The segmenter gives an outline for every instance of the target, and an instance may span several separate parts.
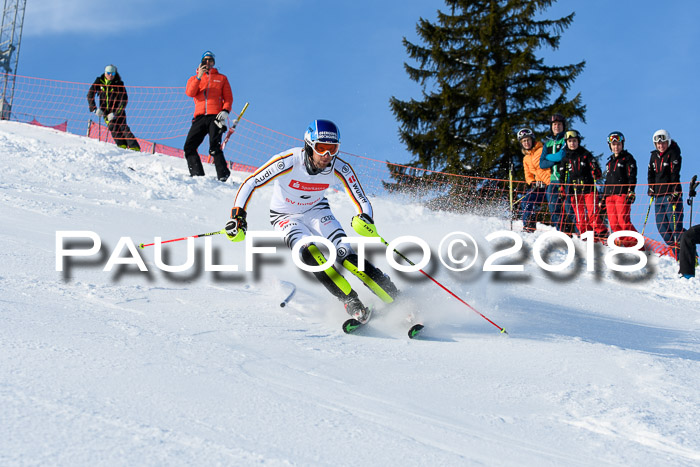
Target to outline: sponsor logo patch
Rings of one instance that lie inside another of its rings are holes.
[[[296,180],[291,180],[288,186],[294,189],[304,191],[311,191],[313,192],[326,190],[329,186],[329,184],[322,184],[301,182]]]

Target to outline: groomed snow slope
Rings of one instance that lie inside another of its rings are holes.
[[[414,234],[436,246],[447,233],[462,230],[474,235],[484,253],[472,272],[450,274],[434,259],[426,269],[490,319],[509,330],[506,335],[420,275],[393,272],[377,247],[371,259],[395,278],[405,297],[393,306],[380,308],[363,334],[347,336],[339,330],[346,313],[320,285],[294,267],[282,242],[271,241],[278,251],[256,264],[256,272],[245,272],[244,246],[217,235],[210,239],[216,264],[238,264],[241,272],[206,272],[203,267],[205,239],[195,239],[197,262],[187,273],[165,273],[155,266],[153,248],[139,251],[150,272],[131,266],[102,270],[121,237],[130,237],[135,244],[220,230],[227,219],[242,173],[223,184],[215,181],[213,167],[206,167],[208,177],[190,179],[183,159],[135,153],[74,135],[4,121],[0,123],[0,419],[0,465],[252,465],[559,465],[697,465],[700,460],[700,306],[700,281],[678,279],[672,260],[652,258],[648,267],[628,281],[602,267],[594,274],[580,265],[565,274],[545,274],[530,257],[537,234],[523,234],[525,273],[489,273],[477,271],[493,248],[484,237],[509,225],[501,219],[436,213],[394,198],[372,197],[377,225],[385,239]],[[94,231],[102,240],[101,255],[67,261],[65,272],[56,271],[56,231]],[[270,231],[267,208],[272,188],[258,190],[249,210],[250,230]],[[353,209],[344,192],[328,194],[336,214],[348,231]],[[427,325],[423,339],[408,340],[403,319],[413,310]],[[182,264],[187,257],[185,241],[165,247],[167,264]],[[292,282],[298,292],[286,308],[279,307]],[[363,300],[378,304],[352,277]],[[564,253],[555,249],[548,261],[563,261]]]

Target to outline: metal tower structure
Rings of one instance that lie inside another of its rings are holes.
[[[26,6],[26,0],[4,0],[4,6],[2,14],[2,23],[0,26],[0,73],[3,73],[0,77],[0,119],[7,120],[10,118],[14,94],[15,80],[17,69],[23,25]]]

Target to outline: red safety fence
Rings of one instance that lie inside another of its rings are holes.
[[[433,209],[476,214],[514,220],[513,229],[523,229],[523,211],[528,190],[524,182],[458,175],[420,169],[343,152],[340,156],[350,161],[369,195],[376,195],[390,192],[408,202],[419,202]],[[12,120],[41,125],[113,143],[103,120],[88,111],[87,93],[91,83],[68,82],[16,75],[14,99],[10,115]],[[183,87],[158,87],[126,86],[129,99],[126,110],[127,122],[144,152],[183,157],[182,145],[190,127],[194,105],[192,99],[185,95]],[[610,221],[605,204],[598,206],[600,186],[584,189],[595,195],[592,203],[578,193],[564,195],[558,190],[550,205],[545,198],[536,208],[536,221],[573,234],[592,229],[603,240],[611,231]],[[243,118],[226,147],[225,156],[233,170],[251,172],[274,154],[301,144],[301,140]],[[663,255],[674,255],[673,251],[662,238],[657,227],[656,209],[668,211],[666,218],[657,222],[670,244],[689,220],[683,213],[683,202],[677,203],[673,212],[666,200],[659,200],[658,206],[650,206],[650,200],[646,195],[648,185],[637,184],[638,199],[631,205],[630,220],[636,229],[647,237],[646,248]],[[234,102],[231,120],[235,117],[243,102]],[[199,154],[204,162],[210,162],[210,156]],[[640,171],[638,180],[643,181],[646,174]],[[563,209],[565,214],[557,219],[556,213]],[[682,189],[686,194],[688,189],[686,181]],[[551,207],[556,216],[549,213]]]

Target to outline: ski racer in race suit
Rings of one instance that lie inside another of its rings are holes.
[[[323,271],[313,273],[328,291],[343,302],[348,313],[363,323],[369,318],[369,311],[361,302],[356,292],[335,266],[342,266],[360,279],[368,288],[385,302],[390,303],[398,296],[398,290],[389,277],[366,260],[360,269],[357,255],[350,244],[340,240],[347,235],[335,217],[325,196],[326,190],[336,184],[342,184],[359,214],[353,217],[352,224],[356,231],[364,225],[374,228],[372,207],[360,184],[356,174],[348,163],[338,157],[340,141],[339,130],[333,122],[326,120],[313,120],[304,135],[305,146],[293,148],[275,155],[258,169],[242,183],[236,195],[230,221],[226,225],[225,230],[230,239],[235,242],[244,240],[247,227],[246,208],[255,190],[271,183],[274,191],[270,207],[270,221],[275,231],[283,233],[286,245],[290,248],[312,235],[325,237],[334,244],[337,254],[336,264]],[[308,243],[300,248],[301,261],[310,266],[318,266],[327,263],[324,255],[314,243]]]
[[[652,139],[656,149],[651,152],[648,170],[648,195],[654,198],[655,211],[657,228],[665,242],[670,246],[676,248],[683,230],[683,213],[682,190],[680,183],[680,174],[682,161],[680,148],[675,140],[672,140],[668,131],[661,129],[655,132]]]
[[[637,182],[637,166],[635,158],[624,148],[625,138],[621,131],[613,131],[608,136],[607,140],[609,147],[613,153],[609,158],[606,165],[605,192],[605,197],[598,205],[602,208],[603,200],[607,209],[609,223],[612,232],[624,230],[637,232],[631,221],[631,207],[636,198],[635,190]],[[632,237],[621,237],[615,241],[620,246],[635,246],[637,241]]]
[[[97,77],[88,90],[87,97],[90,112],[94,113],[99,117],[103,117],[116,145],[122,148],[140,151],[140,146],[127,123],[127,119],[125,110],[128,103],[128,95],[123,81],[115,65],[107,65],[103,74]],[[99,98],[99,108],[95,102],[96,94]]]

